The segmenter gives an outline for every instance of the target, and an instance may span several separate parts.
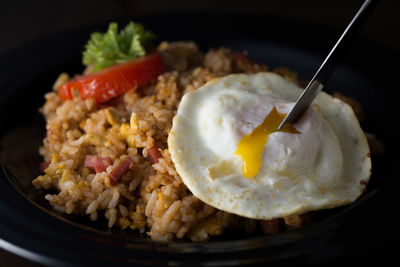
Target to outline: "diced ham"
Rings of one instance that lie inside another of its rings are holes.
[[[147,150],[148,154],[148,158],[152,165],[158,163],[159,158],[162,158],[162,155],[157,145],[154,145],[154,146],[150,148]]]
[[[90,169],[94,170],[95,166],[95,163],[97,156],[91,155],[86,155],[85,159],[84,166]]]
[[[40,164],[40,168],[41,172],[43,172],[49,167],[50,163],[51,162],[41,162]]]
[[[134,163],[133,159],[129,157],[127,157],[113,170],[112,170],[109,176],[110,176],[110,184],[113,185],[117,184],[124,174],[126,174],[130,168]]]
[[[280,232],[279,225],[279,220],[277,219],[274,219],[270,220],[262,220],[261,223],[263,230],[265,234],[275,234]]]
[[[110,157],[102,158],[97,156],[91,155],[86,155],[84,166],[90,169],[95,171],[97,173],[105,171],[108,166],[112,165],[112,161]]]
[[[113,162],[112,162],[111,158],[107,157],[105,158],[97,158],[95,162],[94,168],[96,172],[97,173],[105,171],[108,166],[112,165]]]

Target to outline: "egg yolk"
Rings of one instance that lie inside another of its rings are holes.
[[[237,149],[234,154],[242,158],[243,163],[242,170],[244,176],[248,178],[255,176],[258,172],[261,166],[263,151],[269,135],[277,130],[277,129],[287,114],[282,114],[277,111],[276,107],[273,107],[272,111],[269,113],[262,123],[258,126],[249,134],[243,137],[242,138],[239,143]],[[279,131],[291,133],[300,133],[293,125],[289,124],[285,124]]]

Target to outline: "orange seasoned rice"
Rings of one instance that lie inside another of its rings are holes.
[[[256,230],[256,221],[220,211],[202,202],[189,191],[176,172],[168,150],[167,139],[172,122],[181,98],[185,93],[195,90],[211,79],[233,73],[254,73],[268,70],[267,66],[251,61],[245,53],[238,53],[226,48],[213,49],[203,55],[193,42],[184,42],[168,43],[164,42],[157,47],[163,57],[167,70],[158,80],[135,91],[130,91],[108,103],[97,105],[93,99],[82,100],[78,97],[68,101],[62,102],[55,91],[45,94],[46,101],[41,110],[47,121],[47,134],[40,149],[40,153],[48,165],[43,174],[32,181],[37,189],[56,189],[58,193],[44,195],[54,209],[62,213],[87,215],[93,222],[103,215],[108,221],[108,227],[115,227],[147,233],[152,239],[159,240],[190,239],[194,241],[208,240],[210,236],[222,234],[226,229],[241,228],[247,231]],[[96,173],[85,167],[85,159],[87,155],[95,155],[102,158],[110,158],[113,163],[103,171]],[[134,162],[118,183],[113,185],[110,175],[127,157],[131,158]],[[157,163],[151,164],[149,153],[157,147],[162,156]],[[297,82],[297,76],[286,69],[278,69],[276,72]],[[67,82],[69,78],[67,74],[61,74],[56,82],[56,86]],[[284,219],[290,224],[301,225],[300,217]]]

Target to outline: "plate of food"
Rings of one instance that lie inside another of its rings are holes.
[[[331,78],[325,91],[320,94],[298,122],[282,130],[276,129],[320,63],[337,36],[335,31],[326,31],[318,26],[251,16],[211,15],[206,18],[198,14],[186,15],[129,18],[47,37],[4,56],[0,68],[3,74],[0,84],[2,89],[1,112],[1,247],[29,259],[46,264],[122,264],[204,264],[231,265],[267,262],[300,262],[319,263],[333,260],[358,259],[372,252],[381,252],[398,242],[399,231],[385,227],[395,200],[391,197],[398,183],[393,179],[398,157],[394,126],[388,122],[394,112],[394,92],[390,91],[395,79],[391,69],[382,68],[382,54],[396,58],[399,54],[364,40],[364,48],[350,53]],[[321,37],[319,45],[308,41],[298,31],[299,26]],[[262,33],[256,28],[273,23],[280,26]],[[193,24],[181,25],[189,16]]]

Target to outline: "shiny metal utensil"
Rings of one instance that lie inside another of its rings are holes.
[[[351,21],[324,61],[295,104],[291,111],[287,115],[280,125],[277,130],[280,130],[283,125],[287,123],[292,123],[296,122],[312,102],[317,95],[323,88],[328,79],[331,75],[344,53],[346,49],[357,34],[358,34],[377,4],[378,0],[366,0]]]

